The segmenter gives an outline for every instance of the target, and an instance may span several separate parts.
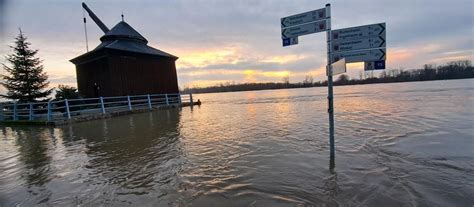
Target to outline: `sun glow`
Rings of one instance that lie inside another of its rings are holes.
[[[199,49],[191,50],[191,52],[185,51],[180,51],[180,58],[177,62],[177,69],[188,68],[200,68],[205,67],[210,65],[225,64],[234,64],[238,62],[241,58],[241,49],[238,47],[232,47],[227,47],[221,48],[203,49]]]

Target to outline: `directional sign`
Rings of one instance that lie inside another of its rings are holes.
[[[336,30],[331,31],[333,41],[344,40],[348,40],[361,39],[376,36],[382,36],[385,40],[385,23],[381,23],[377,24],[374,24],[355,27],[347,28]]]
[[[338,41],[334,41],[332,44],[333,48],[333,52],[339,52],[356,50],[367,49],[384,47],[386,46],[386,42],[384,38],[380,36],[376,37],[371,37],[364,39],[348,40]]]
[[[382,61],[365,62],[364,66],[364,70],[366,71],[375,70],[381,70],[385,69],[385,60],[380,60]]]
[[[384,60],[386,59],[386,51],[385,47],[380,49],[373,49],[369,50],[353,51],[337,53],[332,54],[331,61],[331,62],[335,62],[345,57],[346,63],[360,62],[364,62]]]
[[[298,44],[298,37],[292,37],[290,38],[286,38],[282,40],[283,44],[283,47],[288,46],[294,45]]]
[[[282,18],[281,19],[281,28],[284,28],[298,25],[316,21],[321,20],[326,18],[326,8],[323,8],[319,9],[294,15]]]
[[[296,37],[309,34],[325,31],[327,30],[327,25],[326,20],[322,20],[320,21],[314,22],[301,25],[293,27],[282,29],[281,35],[282,33],[282,39],[284,39],[292,37]]]
[[[338,61],[332,64],[331,65],[332,73],[333,77],[335,75],[341,74],[346,72],[346,63],[345,58],[343,58]]]

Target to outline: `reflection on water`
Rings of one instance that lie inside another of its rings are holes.
[[[31,205],[54,206],[111,206],[293,206],[297,205],[320,206],[467,206],[474,204],[473,191],[474,126],[473,87],[472,80],[457,80],[414,83],[385,84],[335,87],[336,149],[336,160],[329,160],[327,132],[326,88],[314,88],[198,95],[203,102],[203,106],[146,113],[56,127],[0,127],[0,206]]]
[[[88,122],[55,128],[21,127],[3,127],[2,131],[4,135],[3,140],[8,143],[14,141],[9,147],[9,152],[1,153],[2,173],[1,182],[10,184],[1,188],[0,195],[0,204],[13,205],[49,204],[60,205],[89,205],[102,204],[109,205],[137,203],[138,195],[146,195],[152,192],[159,191],[163,194],[154,196],[164,196],[163,201],[176,193],[177,175],[181,169],[183,152],[179,138],[180,110],[169,110]],[[61,145],[56,144],[60,139]]]
[[[41,186],[45,183],[49,181],[49,175],[51,172],[49,165],[51,161],[51,158],[48,154],[48,140],[42,139],[43,138],[31,139],[32,133],[38,133],[35,129],[34,131],[29,130],[27,131],[16,131],[18,137],[16,141],[16,145],[18,146],[19,160],[25,167],[27,170],[22,172],[21,179],[25,180],[28,186]],[[39,133],[41,133],[49,137],[49,130],[45,130]]]

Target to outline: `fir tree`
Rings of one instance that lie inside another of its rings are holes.
[[[8,91],[6,95],[0,95],[8,99],[17,100],[21,102],[34,102],[41,98],[45,98],[52,93],[53,89],[48,89],[49,82],[47,74],[43,70],[42,62],[39,58],[35,57],[38,51],[29,48],[30,43],[28,42],[26,37],[20,29],[20,33],[15,39],[15,46],[10,46],[13,50],[12,54],[6,56],[6,59],[12,67],[8,67],[7,65],[3,64],[5,71],[9,74],[5,75],[1,75],[4,81],[1,83]]]
[[[79,98],[79,94],[77,88],[65,85],[59,85],[57,90],[56,91],[55,98],[56,100],[73,99],[77,99]]]

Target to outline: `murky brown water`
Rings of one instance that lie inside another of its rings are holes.
[[[326,88],[318,88],[196,95],[204,104],[200,107],[147,113],[52,128],[1,126],[0,131],[0,206],[99,206],[296,206],[300,204],[310,206],[472,206],[474,202],[474,80],[463,80],[336,87],[335,107],[336,115],[336,167],[333,173],[329,170],[326,103]]]

